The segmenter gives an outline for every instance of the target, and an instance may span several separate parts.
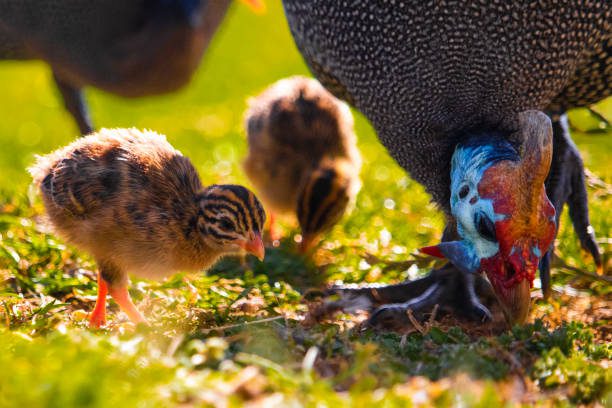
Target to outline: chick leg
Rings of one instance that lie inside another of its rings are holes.
[[[136,324],[141,323],[147,323],[146,319],[142,315],[137,309],[130,297],[127,286],[113,287],[109,287],[109,292],[111,296],[120,307],[128,316],[132,322]]]
[[[90,327],[94,328],[98,328],[106,324],[106,298],[108,291],[108,287],[106,281],[102,278],[100,273],[98,273],[98,290],[96,303],[94,309],[91,314],[89,319]]]
[[[128,292],[128,281],[126,273],[110,261],[99,261],[100,272],[101,282],[104,281],[109,293],[113,299],[128,316],[133,323],[146,323],[145,319],[140,313],[134,305]]]

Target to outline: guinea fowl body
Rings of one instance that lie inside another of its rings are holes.
[[[98,0],[88,3],[86,7],[72,0],[59,0],[48,2],[43,6],[37,1],[15,1],[9,0],[0,5],[0,26],[1,38],[14,39],[0,45],[0,56],[7,58],[30,59],[42,59],[49,63],[57,75],[76,87],[91,85],[119,95],[131,97],[155,94],[174,90],[186,83],[197,66],[203,53],[231,2],[227,0],[208,2],[202,5],[197,2],[156,0],[152,1],[140,0],[120,1]]]
[[[428,311],[435,303],[447,303],[450,296],[468,300],[459,312],[480,320],[491,316],[479,302],[474,292],[474,271],[486,273],[510,323],[525,320],[530,301],[529,288],[539,261],[544,295],[550,294],[549,273],[553,231],[566,202],[579,240],[599,265],[601,258],[589,218],[582,160],[570,138],[563,115],[568,108],[590,105],[611,95],[611,3],[593,0],[548,2],[355,1],[351,2],[283,0],[288,22],[297,45],[312,71],[333,94],[353,104],[369,119],[389,153],[414,179],[423,184],[449,219],[441,245],[426,249],[430,254],[447,258],[463,273],[460,284],[452,283],[446,274],[433,274],[428,287],[416,282],[403,287],[406,302],[380,309],[371,318],[379,322],[386,319],[406,321],[405,310]],[[498,161],[495,150],[502,145],[510,153]],[[382,288],[378,288],[372,298],[386,298]],[[546,116],[536,111],[546,111],[552,118],[552,124]]]
[[[285,11],[297,46],[315,75],[332,93],[356,106],[373,124],[381,141],[394,159],[431,193],[436,203],[446,211],[450,211],[450,161],[456,145],[467,130],[491,128],[522,111],[536,109],[559,113],[573,107],[590,105],[610,95],[611,6],[609,2],[593,1],[563,1],[558,4],[532,1],[521,3],[422,1],[355,1],[348,4],[331,0],[296,1],[284,0]]]
[[[193,271],[207,268],[222,256],[247,249],[262,257],[261,229],[266,217],[257,198],[244,187],[231,185],[203,187],[193,165],[167,142],[165,137],[150,131],[141,132],[135,129],[104,129],[99,132],[83,138],[46,156],[39,157],[37,164],[30,169],[35,183],[40,189],[50,224],[57,233],[69,242],[93,255],[98,262],[101,278],[109,288],[126,288],[129,273],[142,277],[159,279],[179,270]]]
[[[360,188],[359,172],[361,165],[361,158],[357,148],[352,116],[347,105],[338,100],[313,79],[297,76],[279,80],[256,97],[250,99],[245,121],[248,141],[248,155],[244,162],[244,169],[268,208],[279,214],[291,214],[297,218],[305,241],[310,241],[324,231],[330,228],[340,219]]]
[[[0,3],[0,59],[42,59],[50,65],[67,108],[75,118],[83,134],[89,133],[92,128],[80,90],[83,86],[92,86],[125,97],[136,97],[171,92],[185,85],[189,80],[198,66],[204,52],[222,20],[231,2],[227,0],[204,1],[196,0],[97,0],[84,3],[72,0],[54,0],[43,3],[33,0],[7,0]]]

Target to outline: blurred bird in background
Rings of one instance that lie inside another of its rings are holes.
[[[312,247],[321,235],[337,223],[350,206],[361,186],[359,176],[361,157],[357,148],[352,115],[347,105],[340,101],[323,88],[317,80],[296,76],[277,81],[259,95],[249,100],[245,121],[248,143],[248,155],[244,162],[245,171],[271,212],[271,239],[279,239],[274,222],[276,214],[290,214],[296,216],[302,232],[300,250],[305,251]]]
[[[94,0],[86,2],[75,0],[56,0],[41,2],[37,0],[8,0],[0,2],[0,59],[42,59],[51,66],[54,79],[63,98],[66,108],[74,118],[82,134],[89,134],[94,129],[82,92],[82,87],[91,86],[124,97],[139,97],[172,92],[187,84],[200,63],[202,56],[230,6],[232,0],[122,0]],[[241,0],[258,12],[265,8],[262,0]]]

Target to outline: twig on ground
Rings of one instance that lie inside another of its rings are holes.
[[[434,266],[439,259],[433,257],[427,256],[417,253],[410,254],[412,259],[401,261],[392,261],[384,259],[366,251],[360,256],[371,265],[379,264],[383,265],[382,272],[394,271],[395,270],[399,271],[409,269],[412,265],[416,265],[420,268],[429,267],[433,262]]]
[[[372,296],[377,302],[382,303],[382,300],[376,288],[372,288],[371,290]]]
[[[566,269],[564,270],[570,271],[581,276],[592,280],[599,281],[607,283],[612,283],[612,277],[605,275],[600,275],[588,272],[586,272],[581,269],[567,264],[561,257],[555,256],[555,260],[553,265],[557,267],[561,270]]]
[[[610,122],[603,112],[600,112],[596,107],[592,106],[587,108],[590,114],[597,118],[597,120],[598,120],[604,124],[604,129],[610,127]]]
[[[435,305],[430,316],[426,325],[427,329],[428,327],[428,332],[431,327],[432,327],[435,322],[435,318],[437,317],[437,313],[439,308],[439,304],[435,304]]]
[[[249,321],[244,322],[235,324],[214,327],[200,330],[203,334],[207,334],[213,331],[223,331],[236,328],[253,325],[258,324],[266,323],[278,320],[284,319],[284,316],[280,315],[281,316],[276,316],[257,320]]]
[[[406,313],[409,319],[417,331],[418,331],[423,335],[427,334],[427,333],[426,329],[422,326],[414,316],[412,310],[413,309],[407,309]]]
[[[595,174],[589,170],[585,168],[584,171],[587,183],[590,187],[596,190],[595,194],[600,197],[611,196],[612,194],[612,186]]]

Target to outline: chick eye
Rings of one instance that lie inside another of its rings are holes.
[[[227,218],[222,218],[219,222],[219,227],[224,230],[232,230],[234,229],[234,225],[232,221]]]
[[[482,215],[476,215],[476,225],[478,233],[484,238],[490,241],[496,242],[496,235],[495,226],[493,222],[486,216]]]

